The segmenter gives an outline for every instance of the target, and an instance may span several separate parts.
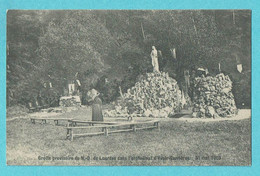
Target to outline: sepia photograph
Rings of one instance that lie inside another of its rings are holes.
[[[210,10],[7,10],[6,37],[6,165],[67,166],[251,166],[252,154],[251,139],[252,135],[251,122],[251,10]]]

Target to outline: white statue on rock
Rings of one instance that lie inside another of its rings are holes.
[[[157,51],[155,47],[156,46],[152,46],[152,50],[151,54],[150,54],[152,59],[153,71],[155,72],[159,72],[159,71],[158,56]]]

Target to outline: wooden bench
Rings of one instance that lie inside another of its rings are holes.
[[[97,121],[87,121],[79,120],[75,120],[71,119],[73,120],[68,120],[68,125],[66,126],[75,126],[79,124],[87,124],[91,126],[94,126],[94,124],[105,125],[113,125],[118,123],[116,122],[111,122]]]
[[[103,124],[99,122],[98,123],[94,122],[93,123],[91,122],[90,124],[101,124],[103,125],[91,126],[69,126],[65,127],[67,131],[66,139],[71,139],[69,140],[73,141],[74,137],[85,136],[90,136],[103,134],[107,137],[109,133],[127,132],[131,131],[136,132],[137,130],[150,129],[157,128],[160,130],[159,124],[159,120],[148,120],[150,121],[138,122],[134,122],[116,123],[110,123],[104,122]],[[79,129],[98,129],[100,130],[101,128],[101,131],[94,132],[76,133],[74,132]],[[146,124],[152,124],[152,126],[138,127],[136,126],[139,125],[143,125]],[[129,125],[129,128],[123,129],[118,129],[115,127],[128,127]]]
[[[114,120],[120,120],[118,121],[93,121],[87,120],[89,121],[77,120],[71,120],[67,121],[69,122],[68,126],[76,126],[78,124],[87,124],[93,126],[95,125],[93,124],[96,124],[111,125],[120,123],[122,122],[131,121],[134,119],[130,116],[126,117],[128,118],[109,118],[107,119]]]
[[[58,125],[58,121],[62,120],[63,121],[69,121],[74,119],[70,118],[48,118],[44,117],[46,118],[42,117],[44,118],[34,117],[36,118],[33,117],[31,118],[30,118],[32,123],[33,123],[34,125],[36,120],[40,120],[43,122],[41,123],[46,123],[48,119],[49,120],[54,120],[55,125]]]

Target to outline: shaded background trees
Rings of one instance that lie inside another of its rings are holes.
[[[191,70],[200,67],[207,67],[212,75],[218,73],[218,64],[220,63],[222,71],[230,76],[234,84],[234,93],[238,106],[244,104],[250,106],[251,62],[251,12],[242,10],[182,11],[100,11],[23,11],[12,10],[7,13],[7,102],[9,106],[16,104],[25,104],[33,98],[38,96],[39,92],[43,87],[44,82],[52,82],[52,92],[62,96],[64,88],[69,80],[75,79],[75,74],[81,82],[83,93],[92,88],[97,88],[102,94],[106,102],[112,101],[119,95],[117,87],[121,86],[123,92],[133,85],[141,74],[152,71],[150,52],[153,45],[163,54],[159,56],[160,70],[167,72],[181,84],[183,77],[183,69]],[[235,66],[240,63],[244,65],[242,74],[237,71]],[[176,48],[176,58],[174,58],[170,50]]]

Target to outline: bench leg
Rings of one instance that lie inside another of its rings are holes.
[[[160,127],[159,122],[155,122],[154,124],[159,131],[160,131]]]
[[[136,125],[130,125],[130,127],[135,133],[136,131]]]
[[[56,126],[57,124],[58,126],[58,120],[54,120]]]
[[[31,119],[31,121],[34,125],[35,123],[35,119]]]
[[[105,136],[108,136],[108,128],[106,126],[104,129],[105,133],[104,131]]]
[[[73,130],[71,128],[70,133],[70,140],[73,141]]]
[[[70,137],[70,129],[67,129],[66,139],[69,139]]]
[[[133,120],[132,116],[128,116],[128,121],[132,121]]]

